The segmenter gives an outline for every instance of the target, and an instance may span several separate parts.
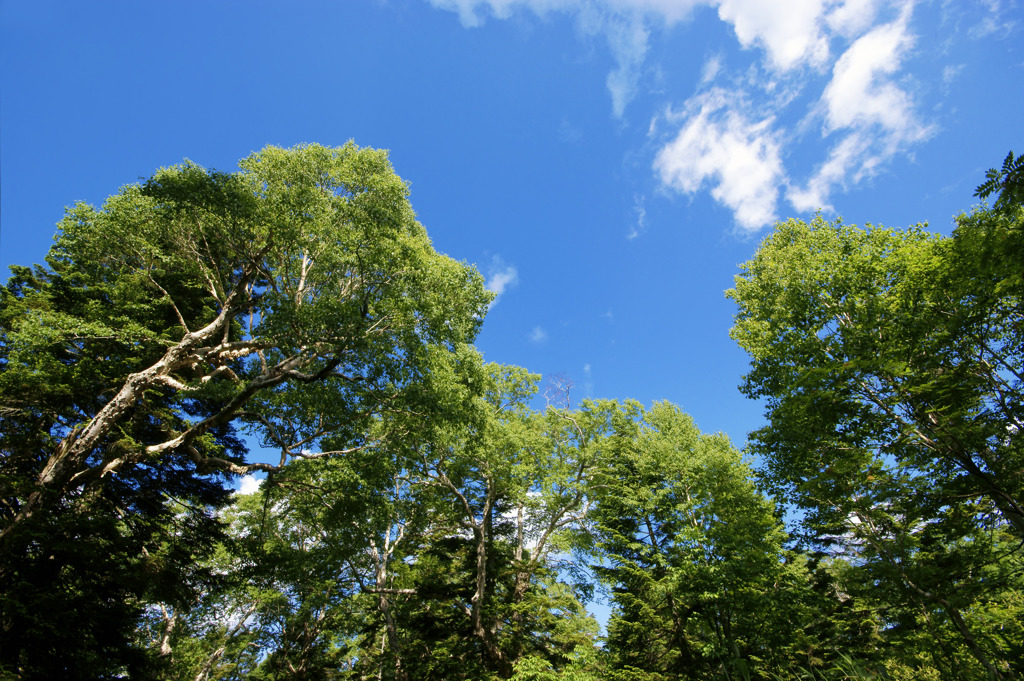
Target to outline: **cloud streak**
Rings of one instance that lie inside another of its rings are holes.
[[[634,212],[635,220],[627,235],[627,240],[634,240],[646,231],[646,210],[644,197],[640,196],[634,196]]]
[[[641,68],[647,54],[649,33],[641,17],[636,14],[626,18],[617,17],[607,20],[606,33],[610,48],[617,62],[617,68],[608,74],[606,84],[612,99],[612,111],[615,118],[623,118],[626,106],[636,97]]]
[[[930,136],[933,129],[920,121],[912,96],[895,81],[903,60],[915,41],[908,27],[912,7],[909,3],[903,6],[897,20],[876,27],[857,38],[835,63],[831,78],[822,95],[820,108],[824,111],[822,133],[824,138],[837,137],[826,158],[804,186],[791,188],[787,198],[797,210],[831,209],[830,194],[835,187],[846,188],[874,175],[895,155]]]
[[[521,10],[543,17],[556,12],[574,17],[581,34],[603,37],[616,65],[605,78],[613,116],[621,119],[643,91],[645,68],[652,40],[667,28],[690,18],[700,8],[711,9],[729,26],[739,46],[754,56],[754,66],[729,73],[722,53],[707,58],[693,92],[681,105],[667,102],[669,115],[661,119],[674,127],[654,142],[653,174],[665,189],[689,195],[708,190],[715,201],[730,209],[739,228],[752,232],[775,221],[782,196],[797,210],[830,209],[832,193],[847,190],[884,169],[893,158],[929,137],[934,128],[923,121],[906,72],[906,59],[916,40],[910,26],[915,0],[791,0],[783,4],[769,0],[427,0],[436,7],[456,12],[465,27],[479,26],[489,18],[504,19]],[[813,133],[820,122],[820,143],[807,168],[789,169],[790,150]],[[784,122],[795,118],[804,124],[788,128]],[[999,4],[992,4],[990,16],[999,16]]]
[[[485,287],[496,295],[490,306],[492,308],[497,305],[501,297],[506,291],[514,287],[518,284],[518,273],[515,267],[504,262],[501,257],[497,255],[493,257],[488,270],[488,274]]]
[[[615,118],[622,118],[628,105],[637,95],[643,67],[647,54],[650,34],[654,27],[673,24],[688,17],[692,9],[705,3],[698,0],[598,0],[594,1],[572,0],[428,0],[434,7],[456,13],[463,26],[470,28],[481,27],[489,16],[498,19],[507,19],[516,11],[530,11],[542,17],[555,11],[575,17],[578,30],[583,34],[603,37],[617,65],[607,76],[606,85],[612,102],[612,113]]]

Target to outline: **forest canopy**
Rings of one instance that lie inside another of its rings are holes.
[[[263,149],[226,174],[186,162],[122,189],[100,206],[69,207],[44,265],[12,267],[0,314],[0,678],[21,679],[666,679],[1004,679],[1024,673],[1024,450],[1024,328],[1020,168],[1012,154],[978,191],[998,199],[959,216],[952,235],[824,220],[781,222],[736,277],[734,339],[752,358],[740,389],[766,405],[765,422],[742,453],[723,434],[705,434],[675,404],[589,399],[575,404],[525,368],[487,363],[473,345],[492,297],[477,270],[434,251],[385,152],[349,145]],[[604,632],[586,607],[597,598],[612,607]],[[239,477],[265,474],[257,492],[235,493]]]

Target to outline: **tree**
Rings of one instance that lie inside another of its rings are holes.
[[[407,679],[507,678],[525,656],[563,670],[593,653],[597,626],[581,604],[587,590],[570,580],[565,559],[553,555],[567,551],[564,534],[569,526],[581,523],[595,454],[581,445],[570,413],[534,413],[528,405],[538,378],[519,368],[484,364],[478,354],[466,350],[458,373],[434,372],[428,381],[445,385],[464,417],[461,421],[434,419],[398,438],[341,457],[297,460],[278,470],[257,495],[240,497],[223,515],[231,521],[230,535],[214,567],[229,576],[224,586],[204,594],[198,604],[182,615],[169,640],[178,677],[320,678],[325,677]],[[146,637],[157,646],[173,615],[171,603],[153,609]],[[407,413],[382,415],[371,432],[412,426]]]
[[[604,465],[596,487],[596,505],[591,518],[601,578],[611,591],[613,607],[606,646],[614,679],[717,678],[763,678],[785,667],[786,653],[799,621],[790,617],[799,611],[798,569],[786,565],[785,534],[770,502],[756,489],[740,454],[723,435],[702,435],[689,417],[672,404],[660,403],[645,411],[637,403],[590,405],[588,418],[593,426],[603,421],[603,437],[593,445],[604,451]]]
[[[190,163],[161,170],[143,184],[125,187],[98,209],[80,204],[69,210],[44,267],[18,268],[3,294],[0,339],[3,461],[0,465],[0,592],[7,594],[0,604],[0,666],[28,675],[26,657],[45,637],[26,623],[39,615],[22,595],[26,578],[40,598],[63,581],[42,576],[48,560],[76,561],[55,549],[60,536],[73,556],[84,557],[89,541],[110,541],[127,566],[106,573],[88,568],[84,559],[74,585],[49,593],[59,613],[73,591],[88,599],[98,578],[120,585],[105,601],[127,622],[145,588],[121,577],[147,568],[137,556],[186,541],[187,533],[170,522],[178,503],[185,503],[190,528],[212,523],[208,509],[225,503],[224,476],[280,469],[289,459],[329,457],[367,448],[372,424],[384,410],[444,417],[445,395],[429,394],[427,377],[474,337],[490,296],[476,270],[436,253],[408,203],[406,186],[393,172],[384,152],[349,145],[335,149],[311,145],[287,150],[269,147],[241,161],[237,174],[208,171]],[[277,464],[246,461],[238,427],[282,453]],[[63,657],[90,646],[89,637],[68,632]],[[78,630],[100,634],[109,628],[93,623]],[[51,636],[52,648],[39,654],[52,659],[61,643]],[[209,530],[196,549],[216,543]],[[398,434],[376,430],[373,437],[384,441]],[[105,662],[113,670],[126,663],[114,657]],[[48,628],[61,627],[50,608]]]
[[[432,509],[430,529],[413,565],[414,598],[406,603],[410,657],[417,648],[421,666],[412,678],[481,678],[488,674],[507,679],[518,661],[530,654],[562,664],[578,646],[592,646],[597,624],[586,613],[581,601],[587,590],[567,579],[555,553],[566,550],[566,528],[582,520],[594,458],[567,430],[568,418],[552,413],[538,414],[527,407],[536,390],[537,376],[517,367],[487,365],[480,381],[483,388],[468,427],[435,431],[410,454],[409,466],[418,490],[418,502]]]
[[[778,225],[743,269],[729,295],[740,306],[731,335],[753,358],[741,389],[750,397],[766,400],[768,424],[751,435],[751,451],[765,461],[774,491],[803,510],[814,541],[854,543],[858,557],[903,606],[928,612],[952,630],[983,671],[999,679],[1021,661],[975,619],[980,603],[1009,592],[1007,560],[1017,560],[1013,542],[1024,538],[1024,452],[1017,434],[1024,423],[1022,316],[1021,298],[1012,278],[1020,275],[1006,249],[1008,222],[1016,218],[980,209],[960,217],[952,238],[942,238],[917,227],[901,231],[870,227],[865,229],[817,218],[809,224],[793,220]],[[998,579],[984,566],[1002,564]],[[956,673],[976,673],[965,667]]]

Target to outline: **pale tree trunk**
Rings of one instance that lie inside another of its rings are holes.
[[[223,334],[237,310],[233,307],[237,296],[233,293],[216,319],[203,328],[185,335],[183,339],[167,351],[161,359],[151,366],[130,376],[114,397],[93,417],[73,430],[62,439],[37,477],[34,491],[30,493],[10,523],[0,531],[1,543],[22,523],[28,520],[40,509],[88,481],[91,476],[85,475],[88,471],[83,469],[87,457],[121,420],[127,412],[141,402],[146,390],[162,383],[176,370],[196,360],[196,351],[204,343]]]
[[[471,613],[471,620],[473,632],[485,645],[490,653],[491,643],[482,619],[483,607],[487,597],[486,586],[488,559],[488,545],[490,541],[492,497],[489,483],[488,492],[479,523],[475,524],[474,531],[476,541],[475,584],[474,594],[471,599],[472,606]]]
[[[387,588],[388,574],[387,570],[389,561],[395,550],[396,545],[400,542],[404,534],[404,526],[401,526],[393,542],[389,533],[385,536],[382,551],[378,551],[375,541],[370,540],[371,554],[374,560],[374,570],[375,590],[378,596],[378,607],[385,621],[385,640],[394,662],[395,678],[399,681],[405,681],[409,678],[404,668],[403,657],[403,650],[397,628],[391,608],[391,602],[388,597],[393,591]]]

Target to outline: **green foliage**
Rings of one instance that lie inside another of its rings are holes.
[[[986,181],[977,187],[975,195],[984,200],[995,193],[999,195],[993,207],[997,212],[1001,212],[1012,216],[1020,206],[1024,204],[1024,155],[1015,156],[1011,150],[1004,160],[1001,169],[989,169],[986,173]]]
[[[160,170],[144,184],[125,187],[98,209],[81,203],[67,211],[44,268],[15,267],[0,309],[0,448],[0,668],[25,677],[53,668],[50,677],[119,675],[153,657],[126,645],[134,620],[154,601],[171,613],[186,612],[212,577],[200,568],[221,537],[215,510],[228,501],[227,477],[256,470],[277,471],[289,458],[338,455],[369,447],[370,432],[384,410],[439,420],[460,418],[459,394],[431,379],[432,369],[458,370],[453,354],[465,354],[490,297],[476,271],[434,252],[408,204],[406,185],[392,171],[385,152],[349,145],[335,149],[309,145],[287,150],[270,147],[243,160],[236,174],[208,171],[192,163]],[[281,451],[281,465],[247,463],[237,428]],[[396,438],[396,432],[376,431],[376,442]]]
[[[866,229],[823,220],[781,223],[744,268],[729,296],[740,305],[732,335],[753,357],[742,388],[749,396],[766,400],[768,425],[752,434],[750,450],[767,464],[766,482],[780,497],[804,510],[809,542],[845,552],[864,587],[861,598],[880,601],[886,639],[909,650],[928,645],[915,634],[927,627],[931,641],[943,640],[941,665],[961,676],[1004,674],[1022,664],[1018,653],[983,630],[984,611],[1012,595],[1021,558],[1017,548],[1024,531],[1024,452],[1016,435],[1024,418],[1020,270],[1014,263],[1009,218],[993,211],[960,216],[954,236],[945,240],[918,227],[902,231],[870,227]]]
[[[759,475],[723,435],[705,435],[675,405],[606,401],[531,409],[539,377],[522,368],[486,364],[471,344],[490,298],[477,271],[434,252],[384,151],[345,147],[268,148],[241,161],[239,173],[210,172],[188,161],[120,191],[99,209],[81,204],[68,210],[45,266],[12,268],[0,314],[0,679],[324,679],[706,680],[997,679],[1024,673],[1024,393],[1024,233],[1020,230],[1022,158],[1010,154],[977,190],[982,198],[999,193],[995,206],[959,216],[952,237],[815,220],[780,223],[736,279],[734,337],[753,357],[741,390],[765,403],[768,421],[749,441]],[[585,606],[597,587],[614,607],[603,644]],[[281,453],[277,463],[249,463],[242,433]],[[231,477],[266,472],[258,494],[231,494]],[[801,533],[793,543],[780,521],[785,508],[799,512]]]
[[[593,646],[581,646],[574,650],[567,663],[558,670],[548,661],[537,655],[531,655],[520,659],[515,665],[514,674],[510,677],[512,681],[598,681],[604,678],[598,659],[598,655]]]
[[[597,485],[597,504],[590,518],[596,535],[595,554],[602,562],[595,568],[610,590],[614,607],[606,646],[612,667],[621,678],[631,678],[642,669],[647,678],[732,678],[748,669],[774,667],[786,653],[797,589],[782,546],[785,537],[771,503],[757,491],[740,456],[724,436],[700,434],[692,420],[670,404],[659,404],[647,411],[632,402],[607,412],[609,405],[595,405],[595,411],[606,411],[608,428],[599,445],[606,461]]]
[[[598,626],[581,605],[586,591],[563,579],[563,566],[549,557],[570,509],[581,510],[582,482],[544,469],[561,455],[570,466],[564,419],[532,413],[525,405],[534,392],[537,377],[517,368],[481,364],[479,356],[459,355],[462,380],[449,383],[448,390],[462,394],[463,422],[437,421],[426,429],[336,458],[299,459],[275,473],[258,494],[239,498],[224,517],[231,522],[231,537],[217,567],[234,578],[221,589],[212,591],[182,619],[171,648],[195,651],[187,658],[174,654],[179,676],[195,678],[205,664],[211,678],[303,676],[310,678],[328,668],[343,678],[436,679],[508,678],[519,661],[531,656],[563,669],[582,668],[584,651],[593,651]],[[404,423],[406,416],[388,414],[367,435],[394,428],[393,418]],[[548,426],[562,438],[560,450],[552,449]],[[429,380],[446,381],[453,377],[441,370]]]
[[[220,527],[209,510],[228,500],[222,476],[198,471],[184,452],[168,453],[160,467],[136,468],[102,480],[93,480],[63,496],[37,482],[55,463],[50,454],[61,447],[61,440],[72,436],[82,414],[99,411],[130,365],[150,361],[160,350],[137,337],[140,333],[159,337],[168,326],[159,304],[152,304],[122,282],[111,281],[102,270],[93,277],[54,259],[52,270],[19,268],[3,293],[0,385],[4,412],[0,441],[4,456],[0,466],[0,528],[4,533],[0,558],[0,669],[14,670],[23,678],[107,678],[126,669],[138,674],[156,664],[141,651],[126,647],[147,598],[187,603],[214,578],[196,563],[220,538]],[[159,436],[159,417],[179,425],[184,418],[209,413],[210,404],[199,398],[176,410],[163,391],[152,391],[146,408],[122,421],[105,446],[108,454],[117,457],[136,442]],[[236,461],[243,448],[230,425],[211,428],[196,447]],[[35,497],[47,511],[18,515]],[[120,323],[121,335],[111,329]]]

